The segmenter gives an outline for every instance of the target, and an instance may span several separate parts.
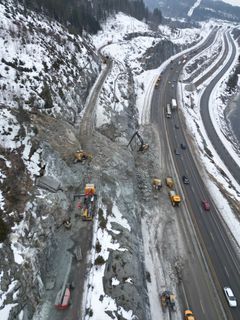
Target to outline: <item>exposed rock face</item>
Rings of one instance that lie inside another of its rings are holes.
[[[164,40],[156,43],[154,40],[153,43],[152,47],[147,50],[145,56],[145,60],[142,64],[145,70],[154,69],[158,67],[163,62],[173,55],[180,51],[180,50],[179,46],[174,45],[173,43],[168,40]]]

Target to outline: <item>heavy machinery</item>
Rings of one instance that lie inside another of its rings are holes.
[[[75,164],[77,162],[83,162],[85,160],[92,160],[93,156],[89,153],[86,152],[82,150],[79,150],[75,152],[74,155],[74,160]]]
[[[155,178],[154,178],[152,182],[152,186],[154,190],[161,190],[162,184],[162,183],[161,179]]]
[[[166,184],[169,188],[173,188],[174,184],[173,178],[170,176],[166,177],[166,178],[165,182],[166,180]]]
[[[95,212],[96,206],[96,197],[97,199],[96,190],[94,184],[86,184],[83,197],[84,197],[82,209],[82,214],[81,214],[83,222],[84,221],[92,221]]]
[[[175,190],[170,190],[169,193],[169,197],[173,206],[178,206],[180,204],[181,200],[181,199],[180,195],[177,194]]]
[[[170,311],[176,311],[175,299],[175,295],[173,295],[173,293],[167,290],[162,293],[160,299],[161,297],[161,303],[164,310],[165,312],[166,308],[169,308]]]
[[[133,135],[128,144],[128,146],[131,145],[132,142],[135,137],[137,137],[140,142],[140,145],[138,151],[142,151],[141,152],[145,151],[149,149],[149,145],[144,143],[143,139],[139,133],[138,132],[137,130]]]

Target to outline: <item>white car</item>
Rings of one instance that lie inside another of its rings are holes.
[[[237,301],[234,295],[232,290],[230,290],[232,289],[228,287],[224,287],[223,289],[229,305],[231,307],[237,307]]]

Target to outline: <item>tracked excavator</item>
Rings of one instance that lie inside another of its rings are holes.
[[[81,150],[79,150],[75,152],[74,155],[74,161],[75,163],[79,162],[83,162],[85,160],[92,160],[93,156],[89,153],[85,152],[87,151]]]
[[[134,138],[137,137],[140,143],[138,151],[143,152],[149,149],[149,145],[144,143],[143,139],[139,133],[138,132],[137,130],[133,135],[128,144],[128,146],[131,146],[131,144]]]

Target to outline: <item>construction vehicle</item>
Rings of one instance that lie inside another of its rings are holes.
[[[92,160],[93,156],[90,154],[82,150],[79,150],[75,152],[74,155],[74,160],[75,164],[77,162],[83,162],[85,160]]]
[[[131,145],[132,142],[135,137],[137,137],[140,142],[140,145],[138,151],[142,151],[141,152],[145,151],[149,149],[149,145],[144,143],[143,139],[139,133],[138,132],[137,130],[133,135],[128,144],[128,146]]]
[[[173,206],[178,206],[180,204],[181,200],[181,199],[180,195],[177,194],[175,190],[170,190],[169,193],[169,197],[171,201]]]
[[[161,297],[161,303],[164,310],[165,312],[166,308],[169,308],[170,311],[176,311],[175,299],[175,295],[174,295],[169,291],[167,290],[162,293],[160,299]]]
[[[161,77],[159,76],[156,81],[155,86],[156,89],[159,85]]]
[[[92,221],[95,212],[96,206],[96,197],[97,197],[95,188],[94,184],[86,184],[83,197],[84,197],[83,205],[82,210],[82,220],[85,221]]]
[[[161,179],[155,178],[154,178],[152,182],[153,189],[156,190],[161,190],[162,184],[162,183]]]
[[[173,178],[170,176],[168,176],[165,181],[166,181],[166,185],[170,188],[173,188],[174,184]]]

